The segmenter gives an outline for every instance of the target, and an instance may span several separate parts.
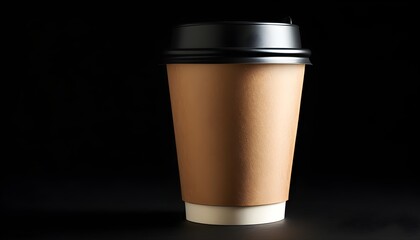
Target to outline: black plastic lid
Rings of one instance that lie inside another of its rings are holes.
[[[173,30],[170,49],[165,52],[165,63],[270,63],[293,64],[311,64],[309,58],[311,53],[310,50],[301,48],[301,44],[299,28],[297,25],[286,23],[261,22],[227,21],[225,22],[206,22],[178,25]]]

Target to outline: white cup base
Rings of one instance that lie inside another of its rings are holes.
[[[286,202],[265,205],[240,207],[215,206],[194,204],[185,202],[186,218],[188,221],[205,224],[220,225],[246,225],[270,223],[282,220],[285,218],[285,210]]]

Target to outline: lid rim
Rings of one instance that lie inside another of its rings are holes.
[[[194,26],[214,25],[226,24],[233,25],[267,25],[286,26],[295,27],[299,28],[299,26],[295,24],[290,23],[274,22],[268,22],[248,21],[210,21],[208,22],[197,22],[180,24],[173,27],[176,28],[180,28]]]
[[[311,50],[302,48],[180,48],[178,49],[170,49],[164,52],[167,56],[189,55],[204,54],[241,54],[239,55],[248,54],[263,54],[294,55],[298,55],[311,56]]]
[[[286,48],[249,49],[242,49],[223,48],[219,49],[189,49],[169,50],[165,52],[165,62],[170,63],[192,63],[215,62],[215,63],[226,62],[244,63],[251,62],[259,63],[266,62],[275,62],[284,63],[288,62],[293,63],[301,63],[310,64],[309,58],[312,52],[308,49]]]
[[[182,57],[166,59],[165,64],[221,64],[225,63],[227,64],[231,63],[244,64],[260,63],[261,64],[299,64],[312,65],[312,64],[308,57],[301,57],[277,56],[255,57],[220,57],[222,56],[214,57],[197,56],[192,57],[188,56],[186,57]]]

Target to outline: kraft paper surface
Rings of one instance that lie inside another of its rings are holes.
[[[181,185],[183,201],[197,204],[227,206],[251,206],[283,202],[288,199],[293,157],[297,128],[305,65],[301,64],[169,64],[167,67]]]

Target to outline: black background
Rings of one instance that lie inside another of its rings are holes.
[[[6,233],[11,237],[31,237],[67,234],[90,234],[104,232],[104,219],[116,217],[128,219],[150,219],[149,226],[142,221],[137,225],[129,221],[111,224],[117,233],[140,226],[140,236],[163,237],[166,230],[159,228],[158,216],[166,219],[162,225],[178,229],[173,223],[182,222],[183,230],[171,236],[192,238],[202,230],[184,228],[183,218],[168,87],[165,68],[159,57],[168,44],[171,27],[177,24],[200,21],[229,20],[279,21],[288,16],[300,27],[303,47],[312,49],[312,67],[307,65],[295,154],[288,214],[298,222],[316,215],[335,216],[351,227],[353,217],[346,215],[357,210],[376,208],[375,215],[354,215],[356,219],[367,219],[368,233],[413,237],[420,229],[418,154],[419,132],[418,42],[414,36],[418,29],[413,5],[397,2],[356,2],[313,4],[278,3],[228,6],[198,2],[191,5],[176,3],[153,7],[94,8],[90,11],[69,14],[57,11],[53,14],[31,13],[19,19],[18,68],[15,86],[12,90],[11,137],[1,164],[1,210],[19,230]],[[380,222],[392,204],[407,206],[405,210],[398,208],[393,216],[398,222]],[[51,219],[86,222],[73,227],[64,227]],[[350,227],[334,232],[335,236],[353,236],[355,230]],[[324,224],[318,235],[325,239],[331,233]],[[38,221],[47,221],[43,228],[27,227]],[[323,203],[312,207],[320,209],[312,215],[308,202]],[[91,222],[99,222],[92,231],[86,230]],[[366,232],[360,231],[355,239],[360,239]]]

